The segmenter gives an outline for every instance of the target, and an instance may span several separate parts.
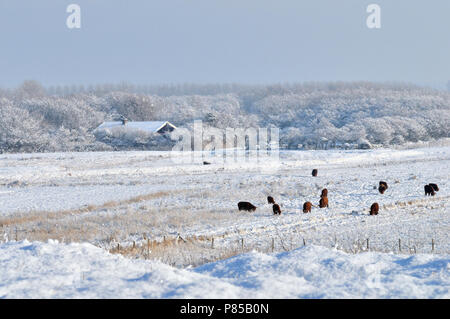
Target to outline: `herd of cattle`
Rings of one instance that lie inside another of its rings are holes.
[[[425,196],[434,196],[437,191],[438,193],[439,189],[438,184],[430,183],[424,187],[425,192]],[[318,208],[328,208],[328,190],[326,189],[322,189]],[[240,212],[242,210],[247,211],[255,211],[257,207],[249,202],[242,201],[238,203],[238,208]],[[277,204],[272,196],[267,197],[268,204],[272,204],[273,212],[276,216],[281,214],[281,209],[279,204]],[[371,206],[369,211],[370,215],[377,215],[379,211],[379,204],[375,202]],[[310,213],[313,206],[317,207],[310,202],[308,201],[303,204],[303,213]],[[378,189],[379,193],[382,194],[388,189],[388,184],[384,181],[380,181]],[[312,174],[313,177],[316,177],[318,173],[318,169],[313,169]]]

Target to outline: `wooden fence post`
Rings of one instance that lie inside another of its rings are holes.
[[[435,244],[434,239],[432,239],[432,252],[434,252]]]
[[[399,239],[399,252],[401,252],[401,239]]]
[[[367,238],[367,250],[369,250],[369,238]]]
[[[275,242],[274,238],[272,238],[272,247],[271,245],[272,252],[274,252],[274,248]]]

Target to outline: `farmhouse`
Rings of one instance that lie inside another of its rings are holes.
[[[104,122],[93,131],[96,140],[111,146],[116,150],[129,150],[133,149],[152,150],[170,150],[174,143],[172,140],[169,133],[177,129],[174,125],[167,121],[129,121],[123,117],[115,121]]]
[[[167,132],[172,132],[176,127],[168,121],[129,121],[125,119],[122,119],[119,121],[103,122],[99,127],[98,125],[97,130],[105,130],[103,129],[113,130],[117,128],[125,129],[128,131],[139,131],[152,134],[156,133],[163,134]]]

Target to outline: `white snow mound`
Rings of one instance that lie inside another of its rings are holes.
[[[241,255],[225,260],[204,265],[194,269],[177,269],[155,261],[133,260],[109,253],[90,244],[62,244],[52,240],[47,243],[22,241],[0,243],[0,298],[449,298],[450,276],[450,255],[400,255],[377,253],[348,254],[332,249],[316,246],[308,246],[289,252],[269,255],[255,252]]]

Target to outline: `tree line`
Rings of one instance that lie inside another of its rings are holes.
[[[167,120],[178,126],[189,128],[194,120],[203,120],[205,124],[219,128],[234,127],[278,127],[280,131],[280,144],[287,148],[302,149],[352,147],[363,141],[382,146],[399,145],[409,142],[431,141],[450,137],[450,93],[401,83],[340,82],[326,83],[291,83],[267,85],[215,84],[187,84],[136,86],[125,83],[115,85],[109,84],[86,87],[44,87],[36,81],[26,81],[16,89],[0,89],[0,152],[93,151],[127,149],[155,149],[170,148],[170,142],[158,135],[145,134],[141,132],[99,132],[95,130],[103,121],[113,120],[123,116],[133,121]]]

